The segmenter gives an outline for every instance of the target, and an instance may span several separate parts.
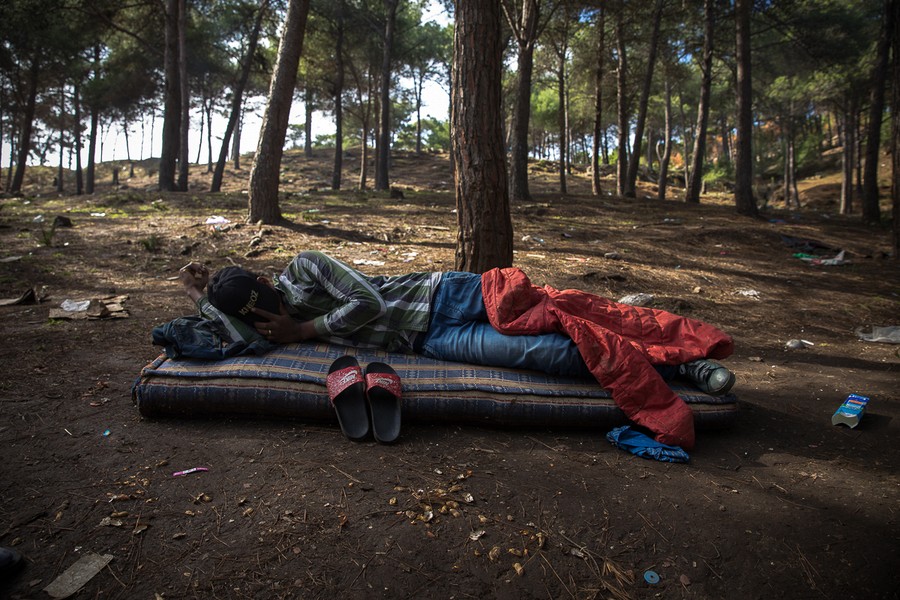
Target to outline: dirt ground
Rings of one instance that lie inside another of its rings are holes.
[[[285,163],[282,208],[289,222],[278,226],[245,225],[247,170],[229,173],[226,193],[205,194],[207,175],[199,167],[190,194],[159,194],[143,165],[116,190],[105,181],[94,196],[56,196],[50,175],[39,175],[24,198],[0,198],[0,298],[14,298],[33,287],[44,302],[0,306],[4,344],[0,350],[0,545],[18,549],[26,568],[0,585],[0,598],[50,598],[43,588],[90,553],[112,558],[73,598],[842,598],[897,598],[900,593],[900,452],[899,346],[859,341],[856,329],[900,324],[900,268],[888,256],[889,232],[836,214],[837,189],[832,178],[806,182],[801,211],[770,210],[759,220],[738,218],[728,197],[706,196],[701,205],[591,196],[586,175],[574,174],[567,197],[554,191],[555,174],[536,169],[533,204],[513,207],[516,260],[538,283],[586,289],[615,299],[638,291],[655,295],[654,306],[710,322],[734,335],[737,352],[725,362],[736,374],[741,413],[733,428],[701,432],[687,466],[647,461],[611,447],[599,426],[581,430],[511,429],[406,422],[398,444],[348,443],[335,424],[254,420],[148,420],[138,415],[129,391],[141,368],[161,352],[150,341],[151,327],[193,311],[171,276],[190,259],[218,268],[233,262],[272,274],[301,249],[319,249],[345,260],[384,261],[384,266],[361,266],[370,274],[453,268],[455,237],[454,195],[446,157],[397,158],[391,176],[404,197],[325,190],[330,174],[325,154],[313,161],[289,154]],[[91,320],[50,318],[63,301],[123,295],[124,317]],[[856,429],[831,425],[831,416],[849,392],[871,396],[869,411]],[[843,248],[847,264],[826,267],[801,260],[783,237],[821,242],[826,258]],[[178,478],[172,472],[201,466],[210,470]],[[49,227],[56,215],[71,218],[72,227]],[[812,342],[800,350],[785,349],[792,338]],[[218,227],[204,224],[214,214],[231,221]]]

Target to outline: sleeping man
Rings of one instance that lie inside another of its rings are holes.
[[[519,268],[495,269],[481,275],[462,272],[418,272],[395,276],[369,276],[319,251],[305,251],[297,255],[275,281],[237,267],[225,267],[211,277],[207,267],[193,262],[182,269],[180,280],[188,296],[198,305],[202,315],[227,320],[231,338],[242,341],[264,340],[274,345],[313,340],[349,346],[417,353],[434,359],[500,367],[529,369],[562,376],[593,377],[612,393],[614,400],[632,420],[656,433],[658,441],[688,447],[693,446],[693,424],[690,410],[664,381],[680,375],[711,396],[728,393],[735,381],[734,373],[709,358],[726,358],[733,350],[732,338],[711,325],[659,310],[621,304],[587,292],[534,286]]]

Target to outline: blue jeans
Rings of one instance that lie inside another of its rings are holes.
[[[593,378],[573,340],[564,334],[550,333],[527,335],[504,335],[490,325],[483,299],[480,275],[462,272],[448,272],[443,274],[432,303],[431,320],[428,330],[417,347],[417,351],[430,358],[489,366],[529,369],[554,375]],[[654,365],[664,380],[669,380],[677,374],[677,367],[669,365]]]
[[[448,272],[443,274],[432,304],[431,320],[428,331],[422,338],[420,352],[430,358],[490,366],[530,369],[556,375],[592,377],[575,344],[569,337],[558,333],[513,336],[502,334],[490,325],[483,300],[480,275],[461,272]]]

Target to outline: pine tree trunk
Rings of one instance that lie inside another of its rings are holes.
[[[559,143],[559,161],[558,165],[559,185],[559,192],[563,195],[567,193],[567,184],[566,169],[568,157],[567,115],[566,104],[566,96],[565,92],[566,86],[566,54],[565,49],[558,55],[557,77],[559,110],[558,115]]]
[[[278,52],[278,56],[269,91],[268,102],[263,119],[259,141],[250,175],[249,190],[249,222],[276,223],[282,219],[278,198],[280,168],[286,134],[309,8],[309,0],[290,0]]]
[[[35,116],[38,90],[39,64],[37,58],[33,58],[28,74],[29,90],[24,111],[21,117],[21,134],[19,140],[16,167],[10,186],[10,192],[16,194],[21,193],[28,156],[30,151],[33,123]]]
[[[455,264],[457,270],[480,273],[495,267],[506,267],[512,265],[512,225],[510,216],[505,154],[501,124],[501,93],[502,49],[499,7],[493,2],[485,3],[455,0],[456,17],[454,40],[453,106],[451,112],[451,134],[458,216],[458,233]]]
[[[514,106],[510,132],[510,167],[509,180],[511,202],[526,203],[531,201],[528,179],[528,139],[531,105],[534,46],[536,41],[539,6],[535,0],[523,0],[520,19],[515,10],[515,6],[509,6],[509,2],[504,2],[507,20],[516,38],[518,51]]]
[[[174,191],[176,187],[175,177],[181,124],[181,100],[180,75],[178,65],[178,14],[179,0],[166,0],[165,17],[165,42],[164,65],[165,80],[164,97],[164,115],[161,152],[158,176],[158,186],[161,191]]]
[[[90,105],[90,130],[89,137],[86,175],[85,192],[88,194],[94,194],[95,180],[96,147],[98,135],[99,116],[98,111],[95,105]]]
[[[593,135],[591,156],[592,192],[595,197],[601,195],[601,175],[599,165],[602,146],[603,129],[602,124],[602,88],[604,69],[605,37],[605,28],[604,9],[602,4],[598,9],[597,26],[598,32],[597,59],[595,74]]]
[[[664,4],[663,0],[656,0],[653,16],[653,23],[648,55],[648,62],[639,102],[637,120],[635,130],[633,146],[629,161],[624,196],[631,197],[636,197],[636,185],[642,151],[642,145],[648,105],[659,39],[659,35],[662,12]]]
[[[893,17],[891,7],[891,0],[884,0],[884,21],[877,48],[876,63],[873,71],[864,168],[862,202],[863,220],[870,223],[878,223],[880,219],[878,168],[880,155],[881,129],[884,111],[886,80],[889,66],[891,41],[893,33]]]
[[[392,72],[392,58],[396,20],[396,16],[399,0],[384,0],[386,15],[385,33],[381,71],[381,86],[380,127],[376,169],[375,174],[375,189],[381,191],[388,190],[390,186],[389,177],[391,125],[390,121],[391,107],[390,87]]]
[[[306,94],[304,104],[305,113],[304,128],[304,156],[311,159],[313,155],[312,148],[312,125],[313,109],[312,92],[307,85]]]
[[[228,121],[223,135],[221,147],[214,171],[210,188],[210,192],[219,192],[223,181],[224,171],[232,136],[237,128],[242,111],[243,101],[243,94],[247,84],[256,51],[263,18],[270,0],[262,0],[259,7],[244,58],[239,79],[232,91],[232,103]]]
[[[188,190],[189,166],[190,99],[189,84],[187,64],[187,45],[186,41],[187,21],[187,13],[186,0],[179,0],[178,27],[178,51],[179,87],[181,104],[180,137],[179,145],[178,176],[177,190],[184,192]]]
[[[82,195],[84,191],[82,166],[81,159],[82,147],[83,149],[81,130],[81,107],[80,88],[76,83],[73,88],[74,122],[75,154],[76,167],[75,171],[76,179],[76,195]]]
[[[841,134],[842,151],[841,156],[842,177],[841,185],[840,214],[847,215],[852,214],[854,189],[853,182],[853,173],[856,127],[854,117],[856,110],[855,103],[851,95],[844,110]]]
[[[892,253],[894,261],[900,261],[900,0],[890,0],[888,11],[893,25],[892,34],[893,64],[891,77],[892,81],[891,140],[892,176],[891,192],[892,198]]]
[[[335,132],[335,144],[333,160],[331,189],[340,190],[341,186],[343,163],[343,109],[342,98],[344,90],[344,70],[343,51],[344,29],[344,3],[340,0],[337,18],[337,29],[335,33],[335,79],[333,88]]]
[[[752,134],[753,123],[752,118],[752,91],[751,68],[750,23],[752,0],[736,0],[736,50],[737,72],[737,128],[735,174],[735,199],[736,209],[739,214],[755,217],[758,213],[752,187],[753,179]]]
[[[58,133],[59,149],[59,155],[58,170],[56,180],[56,191],[61,194],[64,190],[64,133],[65,131],[64,120],[61,119]],[[61,84],[59,96],[59,106],[61,114],[67,114],[66,109],[65,86]],[[0,110],[0,138],[2,138],[2,110]],[[2,147],[2,139],[0,139],[0,147]]]
[[[671,85],[669,79],[666,77],[665,86],[665,119],[664,148],[663,154],[660,158],[660,165],[658,181],[658,200],[665,201],[668,181],[668,170],[672,152],[672,126]]]
[[[713,42],[715,20],[713,0],[704,0],[705,28],[703,54],[701,68],[702,74],[700,100],[698,106],[697,128],[692,155],[692,163],[685,196],[685,201],[689,203],[699,203],[701,190],[703,185],[704,163],[706,156],[706,142],[712,82],[712,64]]]
[[[628,131],[629,127],[629,109],[627,105],[627,92],[626,88],[627,78],[627,67],[626,46],[624,38],[624,4],[619,4],[615,28],[618,61],[617,68],[617,94],[618,146],[617,175],[617,195],[624,196],[627,177]]]

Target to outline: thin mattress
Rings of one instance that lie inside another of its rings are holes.
[[[511,426],[586,428],[608,429],[629,422],[608,393],[595,380],[555,377],[536,372],[433,360],[417,355],[391,353],[325,344],[302,343],[281,346],[261,356],[251,355],[215,361],[167,357],[164,353],[143,368],[132,388],[132,399],[143,417],[196,417],[237,416],[283,417],[305,420],[337,422],[324,385],[330,364],[345,353],[355,355],[361,365],[376,361],[388,363],[396,370],[402,381],[402,417],[405,421],[464,422]],[[737,417],[739,403],[733,394],[717,397],[673,383],[672,388],[691,408],[697,429],[721,428],[731,425]]]

